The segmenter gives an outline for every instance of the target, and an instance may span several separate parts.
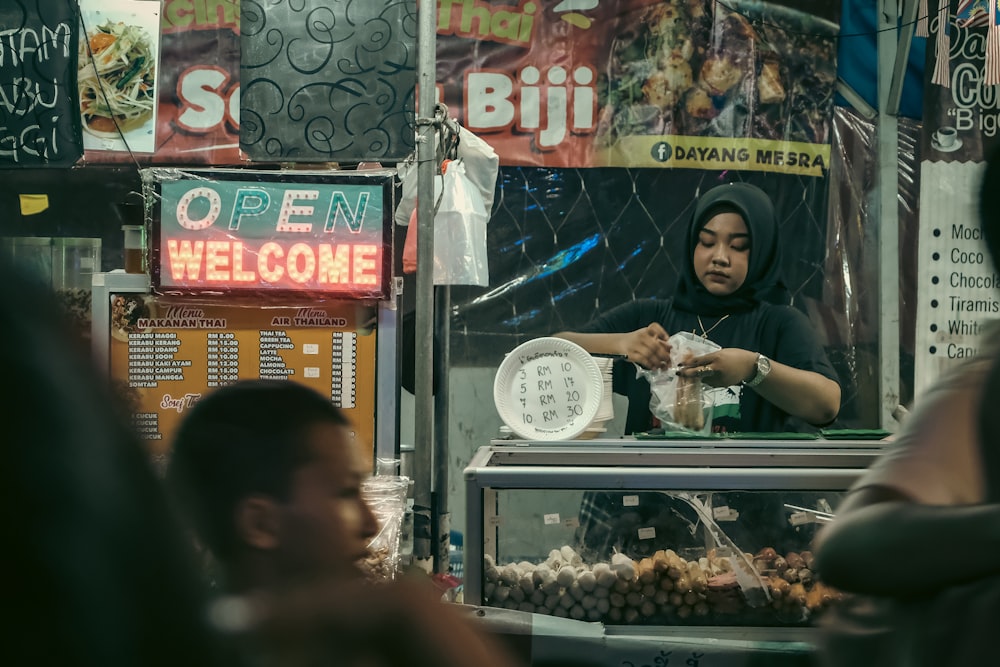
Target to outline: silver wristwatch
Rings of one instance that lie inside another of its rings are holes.
[[[743,382],[743,385],[747,387],[756,387],[764,380],[771,370],[771,362],[766,356],[758,353],[755,365],[755,373],[750,379]]]

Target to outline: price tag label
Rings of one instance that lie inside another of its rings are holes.
[[[816,515],[810,512],[794,512],[789,517],[789,523],[793,526],[798,526],[817,522],[817,518]]]
[[[320,369],[317,367],[305,367],[303,370],[303,377],[308,378],[320,378]]]
[[[656,532],[654,527],[647,527],[638,529],[638,537],[640,540],[651,539],[655,538]]]
[[[627,495],[623,496],[622,503],[625,507],[635,506],[639,506],[639,499],[638,495]]]
[[[303,353],[307,355],[314,355],[319,354],[319,345],[314,343],[304,343],[303,346]]]
[[[580,523],[578,517],[571,517],[563,520],[563,526],[570,528],[574,528],[579,527]]]
[[[544,514],[543,519],[545,525],[552,525],[560,523],[560,515],[557,513],[553,513],[549,514]]]
[[[715,520],[720,522],[729,521],[735,521],[739,516],[739,512],[727,506],[722,506],[713,508],[713,516]]]

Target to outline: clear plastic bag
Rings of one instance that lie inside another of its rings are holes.
[[[377,581],[394,580],[400,569],[400,540],[402,523],[406,509],[407,493],[410,481],[408,477],[397,475],[378,475],[364,480],[362,487],[362,496],[369,505],[378,520],[379,530],[369,544],[369,556],[365,559],[364,568],[370,579]]]
[[[691,359],[721,349],[718,345],[700,336],[682,331],[670,337],[671,353],[671,364],[669,369],[645,369],[637,366],[637,376],[647,379],[651,388],[650,410],[660,421],[663,428],[670,431],[688,431],[708,434],[711,430],[714,404],[711,393],[703,384],[700,378],[686,378],[677,375],[677,367]]]

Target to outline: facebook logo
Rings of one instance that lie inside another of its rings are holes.
[[[666,142],[657,142],[652,147],[651,154],[654,160],[661,162],[665,162],[669,160],[672,154],[672,147]]]

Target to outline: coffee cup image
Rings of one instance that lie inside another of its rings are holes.
[[[943,126],[934,132],[932,144],[937,150],[946,151],[954,150],[960,147],[962,142],[958,135],[956,128],[949,126]]]

